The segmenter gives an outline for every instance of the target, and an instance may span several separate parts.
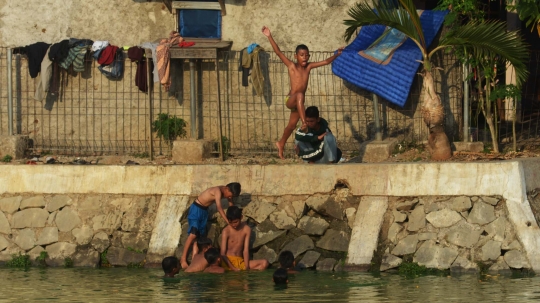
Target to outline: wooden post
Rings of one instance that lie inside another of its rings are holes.
[[[218,115],[218,120],[219,136],[218,141],[219,139],[219,149],[220,157],[221,161],[224,161],[223,143],[222,122],[221,112],[220,91],[219,71],[218,62],[218,58],[216,55],[215,64],[216,75],[217,85],[217,95]]]
[[[153,104],[152,100],[153,88],[153,75],[151,67],[150,61],[152,57],[152,53],[150,49],[145,49],[146,58],[147,72],[148,101],[149,107],[149,127],[150,125],[149,134],[149,139],[150,151],[149,153],[150,157],[151,162],[154,160],[153,155],[153,138],[152,134],[153,114]],[[157,64],[157,61],[152,63]]]

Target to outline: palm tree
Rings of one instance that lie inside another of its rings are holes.
[[[360,26],[378,24],[399,30],[414,42],[421,49],[423,69],[423,86],[425,90],[424,98],[421,110],[422,116],[430,131],[428,139],[428,149],[433,160],[446,160],[452,156],[449,141],[443,127],[444,111],[440,98],[437,94],[432,74],[434,68],[431,62],[431,58],[435,52],[450,47],[460,48],[471,57],[483,60],[487,58],[502,58],[507,64],[515,69],[517,86],[519,87],[526,79],[528,73],[525,63],[528,58],[527,48],[525,43],[517,32],[507,32],[505,23],[492,21],[478,22],[473,21],[459,27],[441,39],[433,49],[429,52],[425,41],[419,16],[412,0],[399,0],[395,3],[383,0],[377,4],[361,2],[356,4],[347,12],[352,19],[343,21],[347,28],[344,37],[348,42]]]

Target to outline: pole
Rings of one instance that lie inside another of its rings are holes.
[[[195,62],[192,58],[189,63],[190,69],[190,99],[191,109],[190,117],[191,123],[191,138],[194,139],[198,139],[196,133],[196,111],[197,113],[196,104],[196,97],[195,70],[196,67]]]
[[[464,62],[463,67],[463,81],[464,97],[463,120],[464,118],[463,127],[463,142],[469,142],[469,92],[468,71],[468,67]]]
[[[217,98],[218,112],[218,116],[219,142],[219,149],[220,157],[221,161],[224,161],[223,140],[222,121],[221,112],[220,91],[219,70],[218,62],[218,58],[216,58],[215,61],[216,78],[217,84]]]
[[[8,135],[12,136],[13,134],[13,109],[12,78],[12,49],[8,47],[7,54],[7,69],[8,91]]]
[[[373,93],[373,108],[375,124],[375,141],[382,141],[382,135],[380,122],[379,111],[378,97],[377,95]]]
[[[150,126],[149,139],[149,143],[150,153],[149,151],[150,160],[152,161],[154,160],[153,155],[153,134],[152,130],[153,118],[153,104],[152,100],[153,94],[153,70],[152,72],[150,61],[152,57],[152,53],[150,49],[145,49],[146,58],[147,76],[147,83],[149,111],[149,120]],[[157,61],[152,63],[157,64]]]

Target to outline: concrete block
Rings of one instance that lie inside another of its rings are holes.
[[[179,163],[195,163],[203,161],[205,159],[210,158],[212,149],[212,142],[203,140],[177,140],[173,142],[172,156],[172,160]]]
[[[20,159],[24,158],[26,151],[28,146],[29,140],[28,136],[16,135],[12,136],[4,135],[0,135],[0,157],[3,157],[7,155],[11,155],[15,159]]]
[[[461,151],[478,152],[482,152],[484,149],[484,143],[482,142],[453,142],[453,146],[452,146],[455,151]]]
[[[362,144],[360,148],[360,153],[363,154],[362,161],[366,163],[371,163],[382,162],[386,160],[391,156],[395,146],[397,143],[397,138],[389,138],[382,141],[373,141],[367,142]]]

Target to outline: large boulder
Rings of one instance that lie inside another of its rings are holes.
[[[9,222],[3,212],[0,212],[0,233],[8,235],[12,234],[11,233],[11,228]]]
[[[255,238],[252,247],[255,248],[259,247],[269,242],[270,242],[287,232],[285,230],[273,231],[272,230],[265,232],[260,231],[259,232],[258,227],[254,229],[255,233]]]
[[[407,214],[396,210],[394,210],[393,213],[394,222],[400,223],[405,222],[405,221],[407,218]]]
[[[37,245],[48,245],[57,242],[59,237],[58,228],[56,227],[46,227],[41,230],[41,231],[36,242]]]
[[[258,223],[262,222],[276,209],[275,205],[267,202],[257,201],[253,201],[246,206],[242,211],[243,215],[251,218]]]
[[[72,230],[72,234],[75,238],[76,243],[79,245],[85,245],[90,243],[93,237],[94,233],[94,232],[92,228],[87,226],[83,226],[79,228],[75,228]]]
[[[0,251],[2,251],[7,248],[10,244],[10,243],[4,236],[0,235]]]
[[[483,202],[477,201],[474,205],[467,219],[468,223],[475,224],[483,225],[491,222],[495,220],[496,218],[493,206]]]
[[[423,265],[429,268],[448,269],[456,259],[458,255],[458,250],[451,247],[445,247],[438,245],[433,241],[425,241],[414,255],[413,261],[418,263],[419,265]]]
[[[502,216],[495,220],[485,226],[484,228],[488,235],[493,237],[493,240],[501,242],[504,241],[505,232],[507,223],[506,217]]]
[[[403,226],[400,224],[396,223],[392,223],[392,224],[389,229],[388,232],[387,238],[393,243],[396,243],[397,239],[397,235],[403,230]]]
[[[273,249],[269,248],[265,245],[263,245],[259,250],[259,251],[254,254],[253,257],[254,260],[266,260],[271,264],[277,261],[277,255],[276,253]]]
[[[45,261],[48,266],[64,266],[67,258],[72,259],[76,251],[77,246],[75,244],[64,242],[57,242],[46,247],[46,249],[48,256]]]
[[[49,212],[43,209],[37,208],[31,208],[22,210],[13,214],[12,221],[12,228],[43,227],[45,227],[45,224],[49,216]]]
[[[114,247],[110,247],[107,252],[107,259],[109,263],[113,266],[120,266],[137,265],[142,263],[146,259],[146,254],[142,253],[139,253],[122,248]]]
[[[283,210],[270,214],[269,219],[277,228],[287,230],[296,227],[296,224],[294,219],[288,216],[286,212]]]
[[[486,244],[482,246],[481,253],[481,260],[484,261],[492,260],[494,261],[498,259],[501,254],[501,245],[502,243],[498,241],[489,240]]]
[[[325,233],[317,243],[317,247],[327,250],[332,251],[338,251],[347,252],[348,250],[350,239],[350,234],[345,232],[331,229],[328,229]]]
[[[99,266],[100,259],[100,255],[97,251],[90,247],[86,246],[80,246],[75,253],[72,258],[74,268],[75,267],[90,267],[95,268]]]
[[[93,231],[103,231],[109,235],[111,235],[113,231],[117,230],[120,228],[122,221],[122,213],[119,211],[113,211],[106,214],[96,216],[92,218],[93,224]]]
[[[78,226],[82,223],[80,218],[76,211],[70,207],[66,207],[57,213],[55,220],[57,226],[59,231],[64,232],[71,232],[74,228]]]
[[[45,200],[43,196],[34,196],[36,197],[32,197],[22,200],[20,204],[20,208],[21,210],[29,208],[41,208],[45,207]]]
[[[463,219],[461,215],[458,212],[445,208],[443,210],[437,211],[432,212],[426,215],[427,221],[431,223],[434,227],[438,228],[442,228],[449,227],[455,224]]]
[[[471,207],[472,205],[470,197],[462,196],[458,196],[460,197],[456,197],[449,200],[444,203],[449,209],[459,212],[468,211]]]
[[[323,204],[322,211],[320,211],[328,216],[341,220],[343,219],[344,210],[342,204],[338,202],[334,199],[329,199]]]
[[[22,201],[22,196],[14,196],[16,197],[12,197],[4,198],[0,199],[0,211],[1,211],[8,214],[12,214],[19,210],[21,201]]]
[[[492,274],[504,274],[509,273],[511,272],[510,268],[504,259],[503,255],[502,257],[501,255],[494,264],[489,267],[488,272]]]
[[[21,249],[26,251],[31,249],[36,245],[35,240],[36,242],[34,230],[30,229],[21,229],[23,230],[19,230],[13,241],[16,245],[20,247]]]
[[[280,253],[287,250],[292,252],[295,257],[295,258],[306,251],[314,248],[314,244],[310,237],[306,235],[303,235],[290,242],[284,246]]]
[[[412,231],[417,231],[425,227],[426,223],[426,215],[424,211],[424,207],[423,205],[419,205],[413,210],[409,216],[409,221],[407,226],[407,230]]]
[[[477,272],[479,269],[477,264],[473,262],[472,262],[463,256],[458,256],[452,264],[450,268],[451,272],[459,273],[464,272]]]
[[[123,231],[138,232],[152,232],[154,225],[154,220],[157,209],[158,203],[155,197],[142,197],[135,200],[131,208],[124,214],[122,218],[122,222],[121,226]]]
[[[317,194],[307,198],[306,202],[305,200],[306,205],[312,209],[317,212],[321,212],[326,201],[330,199],[331,198],[327,195],[323,195]]]
[[[109,238],[107,234],[103,232],[97,232],[99,233],[95,234],[91,242],[92,247],[100,253],[104,251],[110,246],[110,242]]]
[[[402,259],[391,254],[386,253],[383,256],[380,268],[380,271],[385,271],[391,269],[396,268],[400,266],[402,262]]]
[[[312,235],[323,235],[329,225],[330,224],[323,219],[313,217],[305,216],[300,219],[300,220],[297,226],[299,229],[303,230],[305,234]]]
[[[397,210],[400,211],[409,211],[414,208],[414,207],[417,203],[418,205],[419,199],[411,199],[413,200],[408,200],[400,202],[396,207]]]
[[[300,200],[296,201],[292,201],[284,200],[278,204],[277,209],[280,210],[284,210],[287,214],[287,215],[295,220],[299,219],[303,214],[304,212],[305,206],[305,202]]]
[[[484,202],[489,204],[493,206],[496,206],[498,204],[499,200],[498,198],[490,197],[481,197],[482,201],[484,201]]]
[[[397,256],[401,256],[414,253],[416,249],[418,242],[418,235],[416,234],[412,234],[414,235],[409,235],[403,239],[398,242],[398,243],[391,252],[392,254]]]
[[[480,236],[483,231],[482,229],[479,229],[472,225],[465,222],[460,223],[451,227],[446,235],[446,240],[450,243],[461,247],[472,248],[478,241]]]
[[[333,271],[334,267],[336,264],[336,259],[331,258],[327,258],[319,260],[316,265],[316,270],[321,271]]]
[[[68,196],[62,195],[58,195],[53,197],[46,207],[46,211],[53,212],[67,205],[71,205],[72,199]]]
[[[302,269],[314,267],[318,260],[321,254],[319,252],[313,251],[307,251],[303,257],[298,264],[298,267]]]
[[[517,269],[526,268],[530,268],[530,266],[524,253],[521,252],[516,250],[512,250],[507,252],[504,254],[504,260],[509,267]]]
[[[149,233],[124,233],[122,237],[122,246],[125,248],[132,248],[136,250],[144,251],[148,249],[151,234]]]

